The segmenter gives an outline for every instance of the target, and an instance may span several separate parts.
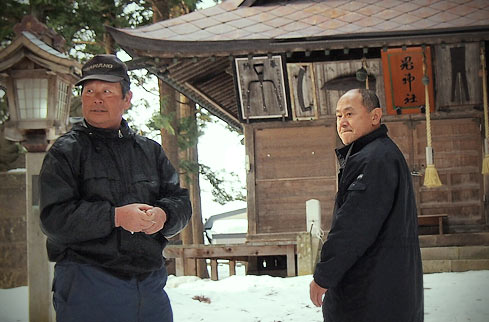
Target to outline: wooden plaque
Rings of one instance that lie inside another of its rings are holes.
[[[291,100],[292,111],[294,120],[309,120],[318,118],[318,113],[315,81],[313,63],[289,63],[287,66]]]
[[[382,62],[383,66],[386,104],[386,109],[388,114],[410,114],[421,113],[425,108],[425,87],[422,80],[423,76],[423,47],[410,47],[408,48],[395,48],[382,51]],[[430,47],[426,46],[424,50],[426,57],[426,73],[429,79],[428,89],[429,95],[430,111],[434,111],[434,98],[431,54]]]
[[[272,56],[236,58],[235,63],[236,76],[239,99],[241,107],[241,115],[244,120],[270,118],[288,118],[289,116],[286,91],[284,79],[284,67],[281,55]]]

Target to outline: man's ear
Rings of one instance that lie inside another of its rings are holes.
[[[129,109],[129,108],[131,105],[131,101],[133,93],[130,91],[128,91],[123,99],[124,100],[125,110]]]
[[[372,118],[372,125],[376,125],[380,124],[381,119],[382,115],[382,110],[379,106],[378,108],[374,108],[371,112]]]

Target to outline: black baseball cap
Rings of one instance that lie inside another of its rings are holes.
[[[82,68],[82,78],[75,84],[76,86],[81,85],[86,81],[91,80],[99,80],[109,82],[119,82],[125,80],[129,85],[130,81],[127,71],[127,65],[114,55],[106,54],[100,54],[95,56],[84,64]]]

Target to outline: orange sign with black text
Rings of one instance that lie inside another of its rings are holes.
[[[425,111],[425,86],[423,82],[423,48],[421,47],[409,47],[407,48],[396,48],[388,49],[381,54],[383,69],[385,89],[386,107],[387,113],[393,115],[421,113]],[[426,73],[429,79],[428,89],[430,108],[430,112],[434,112],[434,97],[431,56],[430,47],[426,46],[424,50],[426,57]]]

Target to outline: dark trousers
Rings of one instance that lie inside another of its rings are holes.
[[[167,279],[167,273],[166,268],[153,272],[141,281],[136,278],[126,279],[121,279],[90,265],[80,264],[67,261],[56,263],[53,284],[53,302],[55,309],[57,322],[173,322],[172,310],[169,299],[164,289]]]

